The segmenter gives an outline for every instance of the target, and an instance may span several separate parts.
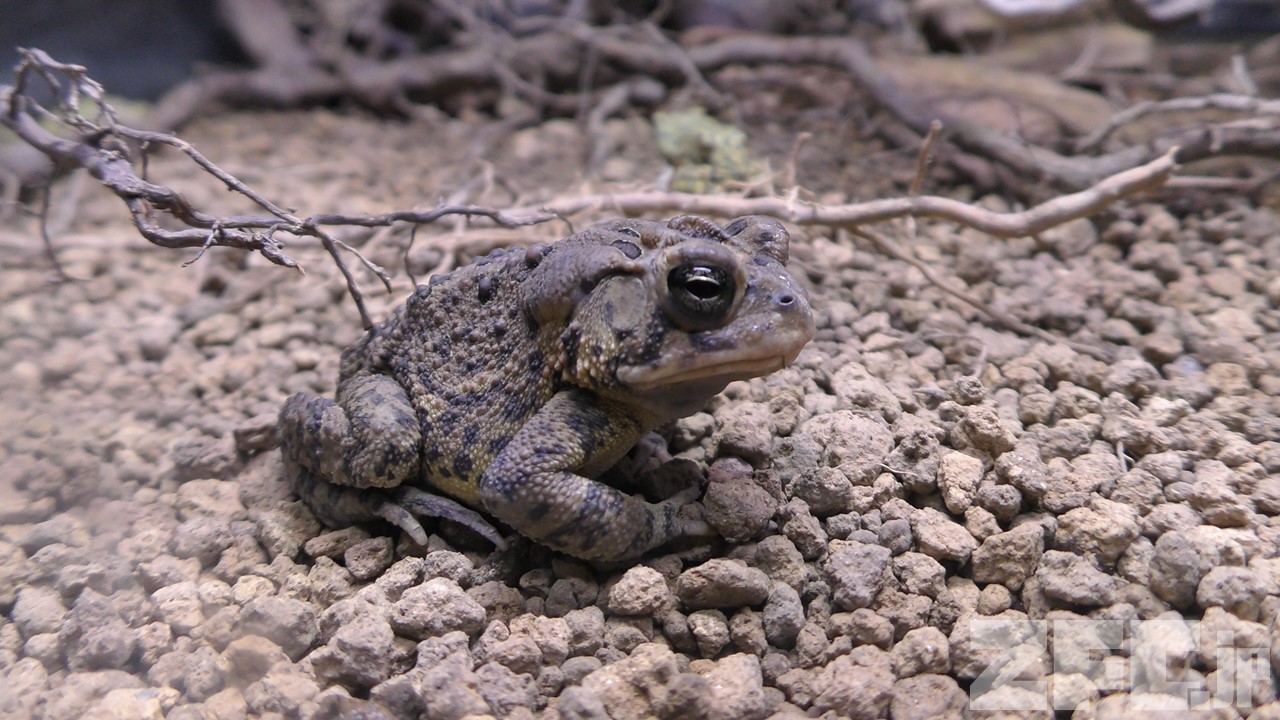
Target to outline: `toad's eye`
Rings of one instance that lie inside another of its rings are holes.
[[[696,333],[724,327],[731,321],[741,303],[748,285],[744,267],[736,251],[724,243],[703,241],[694,239],[668,246],[660,251],[653,266],[658,301],[663,312],[673,325],[685,332]]]
[[[720,326],[734,307],[738,289],[734,274],[726,269],[715,265],[698,262],[690,262],[673,267],[667,274],[667,304],[669,313],[678,324],[690,330],[703,330]]]

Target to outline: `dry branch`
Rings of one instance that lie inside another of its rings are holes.
[[[507,211],[452,203],[428,210],[393,211],[377,215],[314,214],[304,218],[265,198],[176,136],[119,125],[99,86],[79,66],[60,64],[40,51],[26,51],[14,87],[3,90],[0,121],[60,166],[84,168],[124,201],[140,233],[154,244],[174,248],[236,247],[253,251],[282,266],[299,267],[285,254],[276,234],[315,238],[323,246],[343,274],[366,328],[373,326],[360,290],[341,253],[351,252],[390,287],[389,276],[354,249],[330,236],[327,227],[388,227],[402,222],[416,227],[450,215],[485,218],[505,228],[529,225],[593,210],[609,210],[628,215],[677,212],[727,217],[762,214],[799,224],[847,229],[872,242],[881,252],[919,268],[932,284],[981,310],[1001,324],[1020,333],[1058,340],[1045,332],[993,310],[944,280],[905,250],[862,226],[900,218],[949,220],[999,237],[1028,236],[1100,211],[1119,199],[1159,187],[1176,171],[1180,148],[1173,147],[1142,165],[1116,173],[1083,190],[1054,198],[1022,212],[998,213],[944,197],[915,196],[841,205],[824,205],[800,199],[796,191],[785,197],[738,197],[660,192],[640,192],[578,196],[535,207]],[[148,146],[163,145],[177,149],[229,189],[249,199],[267,213],[260,216],[217,216],[201,211],[173,189],[143,180],[134,165],[132,145],[141,145],[143,160]],[[58,116],[35,103],[24,90],[36,74],[56,85],[62,102]],[[64,138],[40,126],[35,117],[60,117],[65,128],[77,132],[76,138]],[[96,103],[100,114],[91,121],[77,110],[83,97]],[[157,211],[187,226],[183,230],[167,230],[157,224]],[[1106,350],[1080,345],[1077,350],[1105,358]],[[926,146],[920,153],[921,168],[929,150]]]
[[[284,244],[276,234],[316,238],[341,271],[366,329],[373,326],[358,284],[342,256],[342,251],[350,252],[390,289],[390,279],[386,272],[354,249],[330,236],[325,226],[379,227],[402,222],[424,224],[449,215],[482,216],[508,228],[551,220],[555,215],[531,213],[517,219],[495,209],[462,205],[441,206],[430,210],[400,211],[373,216],[317,215],[303,218],[270,201],[203,156],[187,142],[169,134],[134,129],[117,123],[101,87],[85,75],[84,67],[59,63],[40,50],[24,50],[13,87],[0,90],[0,122],[25,142],[45,154],[58,168],[82,168],[123,200],[140,234],[155,245],[170,248],[199,248],[201,254],[210,247],[232,247],[256,252],[275,264],[302,270],[284,251]],[[144,158],[148,145],[167,145],[183,152],[204,171],[269,213],[261,216],[215,216],[197,209],[183,195],[167,187],[144,180],[134,166],[134,150],[126,140],[141,144]],[[37,122],[36,115],[53,116],[25,93],[35,74],[45,78],[59,89],[63,126],[80,134],[75,140],[57,135]],[[81,98],[95,102],[102,116],[91,121],[78,112]],[[187,226],[179,230],[167,230],[157,222],[157,211]]]
[[[482,89],[515,95],[534,107],[522,123],[545,113],[579,116],[592,142],[587,165],[596,168],[609,152],[603,121],[631,105],[659,103],[672,87],[685,86],[714,106],[727,101],[708,76],[730,64],[820,64],[845,72],[898,122],[899,143],[912,142],[911,131],[925,137],[909,197],[827,206],[801,199],[795,181],[795,145],[787,165],[788,196],[750,197],[651,192],[586,195],[508,211],[449,202],[428,210],[393,211],[377,215],[297,214],[268,200],[173,135],[120,125],[98,86],[81,67],[59,63],[39,51],[26,51],[11,88],[0,86],[0,121],[51,163],[20,175],[19,186],[82,167],[124,201],[139,232],[155,245],[173,248],[233,247],[253,251],[277,264],[297,268],[280,237],[311,238],[322,245],[343,274],[366,328],[372,325],[359,286],[343,258],[348,251],[391,288],[388,275],[359,252],[333,237],[326,228],[416,226],[450,215],[482,218],[508,228],[596,210],[633,215],[678,212],[728,217],[761,213],[799,224],[847,229],[872,242],[881,252],[919,267],[929,281],[1020,333],[1038,335],[1044,332],[994,312],[945,282],[913,256],[864,226],[897,218],[949,220],[1000,237],[1031,235],[1101,210],[1119,199],[1162,186],[1182,163],[1219,155],[1280,156],[1280,104],[1232,94],[1144,103],[1117,113],[1107,124],[1077,142],[1075,155],[1068,156],[969,121],[908,93],[887,75],[862,42],[849,37],[784,37],[738,34],[686,48],[675,43],[650,21],[597,26],[571,14],[558,18],[495,18],[451,0],[426,2],[463,28],[454,46],[401,56],[357,49],[345,41],[346,32],[309,32],[280,0],[219,0],[225,21],[258,68],[246,71],[210,71],[177,88],[158,104],[149,126],[170,129],[218,104],[292,107],[316,100],[353,99],[375,108],[412,113],[415,101]],[[1032,189],[1035,196],[1068,191],[1021,212],[995,213],[949,198],[917,195],[940,124],[942,139],[1013,172],[1015,186]],[[201,211],[173,189],[144,180],[146,152],[157,144],[177,149],[232,191],[252,200],[264,214],[226,217]],[[1117,130],[1152,114],[1199,109],[1250,113],[1252,119],[1156,132],[1149,142],[1100,151]],[[55,87],[60,104],[55,114],[33,102],[26,89],[39,78]],[[82,97],[97,103],[98,114],[90,120],[79,111]],[[55,133],[40,123],[58,119],[61,129]],[[163,226],[164,216],[183,224],[179,230]]]
[[[850,231],[856,236],[868,241],[883,254],[910,265],[919,271],[931,285],[973,307],[1008,329],[1023,335],[1037,338],[1051,344],[1062,342],[1076,351],[1107,362],[1114,360],[1114,354],[1107,349],[1059,337],[1044,329],[1024,322],[983,302],[941,277],[936,270],[882,235],[863,228]]]
[[[1258,115],[1269,115],[1280,119],[1280,100],[1269,100],[1249,96],[1229,94],[1216,94],[1205,96],[1143,102],[1136,104],[1117,113],[1103,126],[1075,141],[1076,152],[1089,152],[1102,146],[1103,142],[1121,127],[1157,113],[1192,112],[1208,110],[1219,110]]]
[[[157,104],[150,126],[169,130],[218,105],[293,107],[318,101],[355,100],[382,112],[414,113],[414,102],[488,90],[523,98],[541,114],[577,115],[592,128],[628,103],[655,103],[674,87],[687,86],[713,106],[727,101],[707,76],[731,64],[820,64],[847,72],[874,102],[919,136],[927,135],[932,122],[942,121],[946,139],[965,152],[1007,169],[1009,191],[1034,201],[1060,191],[1078,191],[1126,169],[1151,161],[1178,146],[1177,161],[1183,164],[1211,156],[1244,155],[1280,158],[1280,128],[1218,124],[1166,131],[1150,141],[1098,154],[1066,155],[976,123],[911,94],[890,78],[862,42],[850,37],[786,37],[742,33],[683,49],[648,21],[593,26],[580,15],[519,17],[503,12],[478,13],[463,3],[441,0],[420,3],[420,7],[463,29],[447,44],[412,54],[378,55],[376,42],[364,49],[343,42],[344,28],[305,32],[293,7],[278,0],[219,0],[228,27],[259,66],[247,71],[209,70],[174,90]],[[1080,145],[1094,151],[1116,129],[1143,115],[1188,102],[1259,114],[1274,113],[1274,101],[1241,100],[1241,96],[1211,96],[1199,100],[1173,101],[1125,110]],[[957,167],[982,182],[991,172],[957,161]],[[591,158],[594,167],[603,149],[598,142]]]
[[[1054,187],[1070,190],[1083,189],[1107,177],[1148,162],[1176,149],[1176,162],[1183,164],[1213,156],[1244,155],[1280,158],[1280,129],[1232,124],[1216,124],[1165,134],[1146,144],[1131,146],[1098,156],[1066,156],[943,111],[910,96],[882,71],[863,43],[851,38],[782,37],[741,35],[691,49],[690,55],[703,72],[730,64],[775,62],[819,64],[846,70],[883,107],[918,134],[927,135],[934,120],[942,120],[945,138],[967,151],[1003,164],[1027,179],[1041,179]],[[658,62],[653,58],[645,58],[648,63]]]
[[[317,94],[338,93],[384,107],[407,94],[499,85],[551,112],[572,113],[601,104],[612,105],[619,94],[611,85],[576,97],[549,92],[526,78],[563,75],[565,68],[585,66],[589,56],[633,74],[613,82],[623,83],[642,75],[669,85],[688,84],[715,102],[721,97],[705,78],[706,74],[732,64],[818,64],[846,71],[882,107],[921,136],[927,135],[933,122],[942,121],[945,137],[962,149],[1007,167],[1025,180],[1071,191],[1083,189],[1109,176],[1160,157],[1177,146],[1179,164],[1219,155],[1254,155],[1280,158],[1280,129],[1218,125],[1174,131],[1145,144],[1119,148],[1106,154],[1065,156],[944,111],[907,93],[883,71],[862,42],[849,37],[785,37],[739,34],[678,52],[648,24],[595,27],[581,21],[560,19],[544,22],[531,34],[520,37],[505,35],[502,44],[490,39],[471,46],[385,61],[351,58],[328,83],[305,75],[297,84],[299,92],[285,93],[268,79],[278,79],[272,65],[243,75],[239,86],[223,75],[192,81],[204,87],[204,102],[232,97],[273,104],[286,103]],[[1211,96],[1202,101],[1205,106],[1263,113],[1270,107]],[[1117,127],[1158,108],[1126,111],[1111,122]],[[1102,138],[1113,131],[1104,127]]]
[[[935,196],[914,196],[838,205],[824,205],[792,198],[774,197],[745,198],[719,195],[700,195],[670,192],[637,192],[580,196],[546,204],[524,211],[572,215],[591,209],[600,209],[633,215],[670,211],[726,217],[749,215],[768,215],[797,224],[849,228],[906,217],[949,220],[998,237],[1016,237],[1033,235],[1075,219],[1095,214],[1120,199],[1154,189],[1165,183],[1178,168],[1175,158],[1179,148],[1171,148],[1161,156],[1141,166],[1120,172],[1078,192],[1058,197],[1021,212],[997,213],[953,199]]]

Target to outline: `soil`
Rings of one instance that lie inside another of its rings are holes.
[[[74,181],[59,188],[57,253],[73,282],[56,283],[29,218],[6,223],[0,297],[0,715],[17,718],[640,717],[684,718],[1045,716],[1106,717],[1194,709],[1218,717],[1280,717],[1271,668],[1280,667],[1280,373],[1280,220],[1273,209],[1212,195],[1181,209],[1141,200],[1032,238],[1004,241],[936,222],[882,228],[988,303],[1068,338],[1117,348],[1114,363],[1005,331],[929,284],[917,271],[826,230],[794,228],[791,268],[809,284],[819,332],[791,369],[732,387],[703,412],[665,429],[674,452],[707,473],[706,516],[729,541],[657,554],[632,567],[597,569],[524,543],[504,556],[445,526],[422,548],[382,527],[323,529],[283,484],[270,426],[283,399],[297,391],[333,392],[339,352],[360,335],[359,319],[336,269],[315,246],[290,247],[305,276],[235,251],[214,250],[199,259],[145,244],[114,197]],[[584,168],[590,139],[570,120],[510,132],[488,117],[435,115],[397,123],[342,110],[214,115],[183,131],[184,138],[268,197],[302,212],[379,212],[451,199],[506,207],[592,189],[653,185],[665,171],[645,118],[610,120],[615,152],[591,179]],[[780,172],[800,131],[814,134],[797,155],[797,182],[828,202],[901,195],[913,176],[913,153],[887,150],[862,136],[854,106],[826,109],[793,86],[730,82],[751,148]],[[503,244],[549,241],[568,232],[563,222],[512,231],[445,223],[420,230],[407,263],[421,279]],[[389,295],[359,269],[375,318],[408,295],[404,230],[345,235],[396,279]],[[171,153],[152,160],[149,173],[188,192],[198,206],[250,210]],[[964,197],[969,191],[932,177],[925,191]]]

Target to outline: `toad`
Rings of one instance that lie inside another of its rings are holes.
[[[470,265],[434,278],[342,355],[335,399],[302,392],[288,399],[278,418],[283,457],[297,493],[324,523],[335,526],[384,518],[424,545],[427,537],[418,517],[443,517],[463,523],[502,545],[502,539],[476,510],[484,511],[530,539],[584,560],[607,562],[633,558],[674,539],[712,534],[708,525],[678,512],[699,492],[696,487],[654,504],[596,480],[656,426],[696,412],[731,382],[766,375],[791,362],[815,333],[806,292],[786,270],[789,236],[782,224],[769,218],[744,216],[723,227],[700,216],[679,216],[665,223],[621,219],[587,228],[553,244],[495,252]]]

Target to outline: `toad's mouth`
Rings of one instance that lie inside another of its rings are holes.
[[[781,369],[795,360],[803,347],[803,342],[793,348],[773,354],[754,353],[750,356],[737,358],[709,356],[700,358],[701,362],[695,365],[672,364],[653,366],[635,366],[619,369],[618,378],[635,391],[645,392],[663,388],[678,389],[682,387],[716,385],[722,387],[730,382],[764,376]]]

